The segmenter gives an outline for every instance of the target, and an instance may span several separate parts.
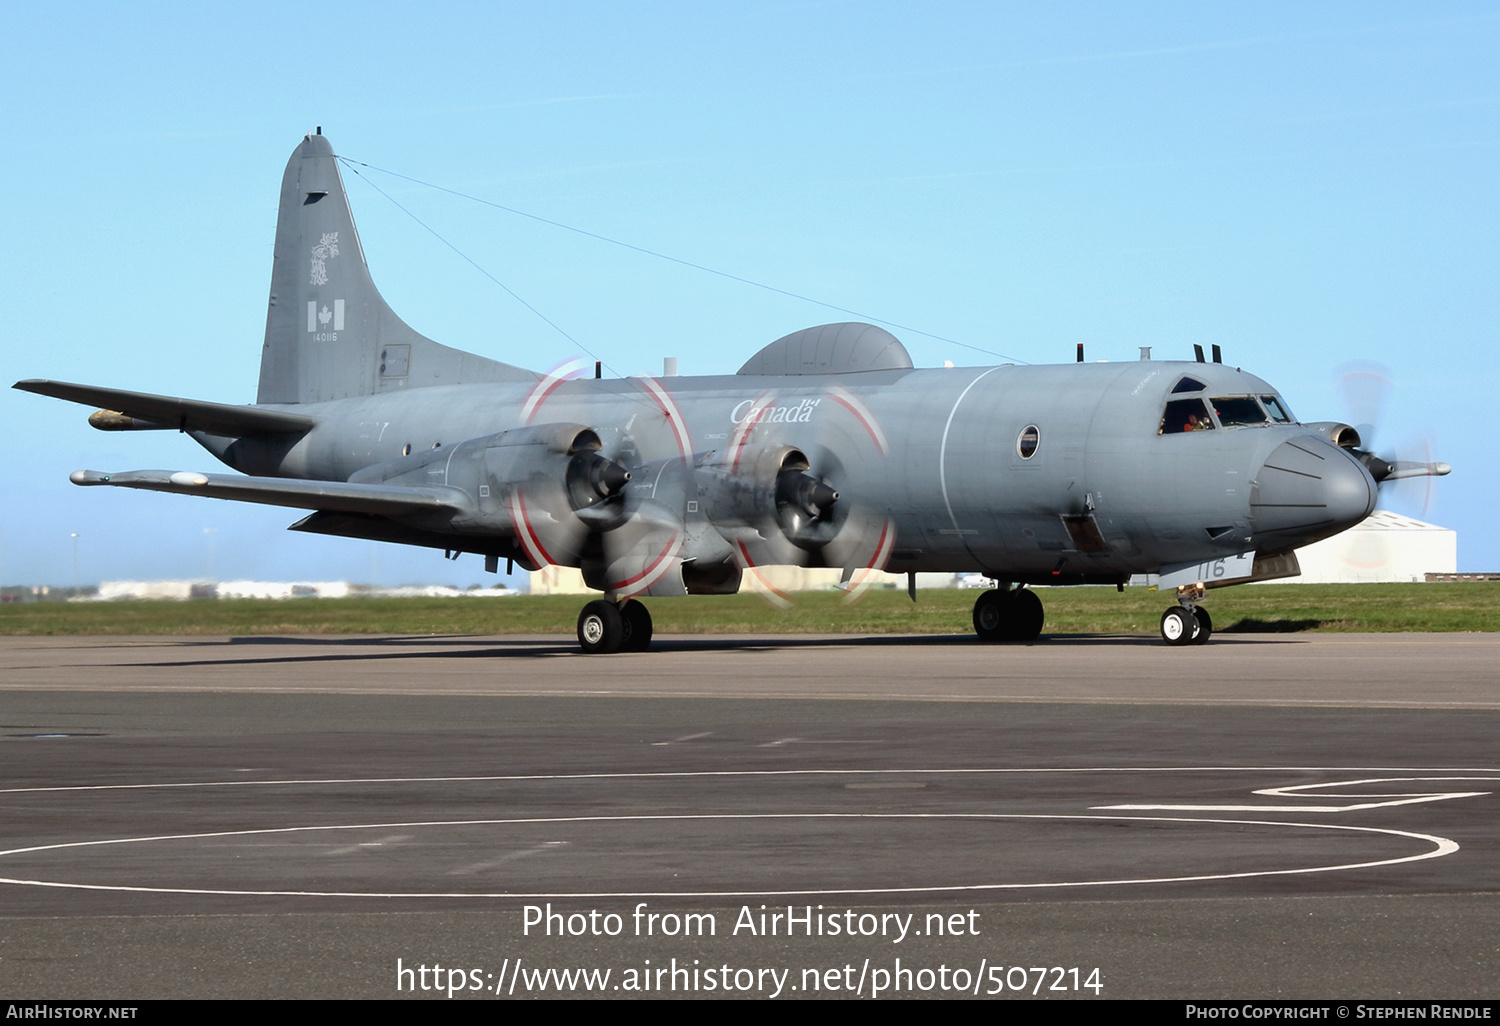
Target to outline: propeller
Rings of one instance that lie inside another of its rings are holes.
[[[520,542],[532,561],[581,567],[587,584],[619,599],[641,594],[684,594],[685,590],[679,573],[680,553],[687,536],[682,517],[685,508],[689,437],[680,409],[662,383],[652,378],[637,378],[642,411],[622,426],[608,429],[603,437],[591,429],[581,428],[565,448],[568,462],[560,475],[555,465],[530,472],[509,495],[511,518]],[[568,362],[538,381],[523,411],[528,420],[537,420],[560,385],[578,373],[575,364]],[[525,430],[554,433],[560,425],[539,425]],[[668,459],[642,460],[643,454],[677,453]],[[490,468],[492,481],[518,480]],[[649,484],[627,487],[635,474]]]
[[[651,485],[627,489],[613,518],[601,524],[597,549],[586,550],[583,565],[585,582],[620,600],[643,594],[680,596],[687,593],[680,574],[681,552],[689,537],[681,515],[686,503],[686,474],[682,461],[676,457],[642,465],[638,477]]]
[[[617,598],[685,593],[683,560],[734,561],[768,599],[781,606],[791,602],[764,573],[768,566],[839,567],[849,601],[872,585],[890,557],[895,537],[894,523],[869,501],[857,501],[845,488],[861,478],[850,468],[885,456],[886,438],[864,403],[840,385],[778,404],[775,393],[765,393],[749,404],[723,448],[694,456],[680,409],[660,381],[636,378],[645,412],[601,433],[575,424],[532,424],[486,450],[486,476],[503,491],[518,539],[532,562],[581,566],[587,584]]]
[[[751,403],[722,451],[705,454],[696,470],[711,522],[733,549],[735,558],[758,591],[775,606],[788,607],[792,599],[775,585],[765,568],[780,565],[841,568],[847,601],[855,600],[874,583],[890,556],[895,534],[893,522],[847,490],[858,481],[841,453],[857,461],[883,458],[886,448],[884,435],[861,401],[837,385],[818,398],[803,397],[779,403],[775,392],[764,393]]]
[[[550,564],[576,565],[593,535],[609,529],[619,519],[623,504],[619,499],[632,474],[621,464],[601,454],[602,444],[596,431],[575,425],[543,425],[505,434],[484,453],[485,472],[492,486],[510,490],[506,502],[517,537],[532,562],[539,566]]]
[[[1451,467],[1447,463],[1431,461],[1431,445],[1426,439],[1402,447],[1403,451],[1415,449],[1427,459],[1399,459],[1394,451],[1385,456],[1377,455],[1373,451],[1377,424],[1381,421],[1393,386],[1386,368],[1371,361],[1360,361],[1341,366],[1338,386],[1351,422],[1355,425],[1354,435],[1340,438],[1338,443],[1362,462],[1380,487],[1392,482],[1421,478],[1426,479],[1420,506],[1425,517],[1431,500],[1431,478],[1451,473]]]

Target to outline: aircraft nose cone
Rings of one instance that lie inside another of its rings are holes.
[[[1257,548],[1300,546],[1334,535],[1360,522],[1375,509],[1376,483],[1361,463],[1338,446],[1311,435],[1284,442],[1268,456],[1257,475],[1251,498],[1253,536]]]

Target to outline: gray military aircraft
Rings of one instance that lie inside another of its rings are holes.
[[[1271,384],[1219,361],[1150,361],[974,368],[917,369],[896,337],[868,323],[830,324],[798,331],[764,346],[734,376],[579,378],[564,367],[544,375],[440,345],[411,329],[384,302],[369,274],[332,146],[319,130],[296,147],[284,174],[257,403],[232,405],[45,380],[20,381],[15,388],[101,407],[88,421],[102,430],[179,429],[240,474],[78,470],[71,481],[198,495],[311,510],[289,529],[481,554],[490,573],[500,564],[579,566],[586,583],[606,596],[583,606],[577,635],[584,652],[644,650],[653,630],[642,596],[735,593],[744,579],[778,563],[840,567],[847,587],[858,591],[877,569],[906,574],[914,598],[917,571],[978,572],[1000,582],[974,603],[973,626],[983,641],[1035,640],[1044,625],[1036,585],[1125,584],[1133,574],[1152,574],[1177,597],[1160,622],[1168,644],[1204,642],[1211,632],[1205,588],[1298,574],[1294,549],[1354,526],[1374,509],[1379,481],[1449,471],[1445,464],[1390,463],[1362,450],[1358,431],[1345,423],[1299,423]]]

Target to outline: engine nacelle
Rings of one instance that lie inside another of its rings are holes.
[[[742,561],[756,565],[803,563],[838,531],[838,492],[811,472],[805,453],[791,446],[745,446],[711,454],[695,468],[697,488],[705,514],[718,532],[738,550]]]
[[[1350,425],[1339,422],[1317,422],[1303,425],[1328,441],[1344,449],[1360,449],[1362,445],[1362,439],[1357,429]]]
[[[548,555],[550,563],[570,560],[585,534],[608,525],[610,500],[618,495],[631,476],[623,467],[601,454],[602,443],[596,431],[583,425],[559,423],[524,427],[394,459],[361,470],[349,480],[359,483],[379,483],[403,486],[445,486],[459,488],[474,498],[473,512],[449,523],[450,528],[473,533],[506,532],[528,535],[535,545],[526,548]]]

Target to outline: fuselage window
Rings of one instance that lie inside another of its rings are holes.
[[[1035,425],[1027,425],[1017,438],[1017,451],[1022,459],[1030,459],[1037,451],[1039,444],[1039,428]]]
[[[1261,396],[1263,404],[1273,420],[1279,423],[1290,423],[1294,420],[1279,398],[1274,395]]]
[[[1191,377],[1184,377],[1172,388],[1172,394],[1201,391],[1206,387],[1203,383]]]
[[[1209,415],[1207,407],[1201,399],[1185,399],[1167,402],[1159,427],[1158,434],[1169,434],[1213,429],[1215,425]]]
[[[1265,424],[1268,420],[1265,413],[1254,397],[1215,397],[1212,402],[1220,423],[1224,426],[1249,425]]]

